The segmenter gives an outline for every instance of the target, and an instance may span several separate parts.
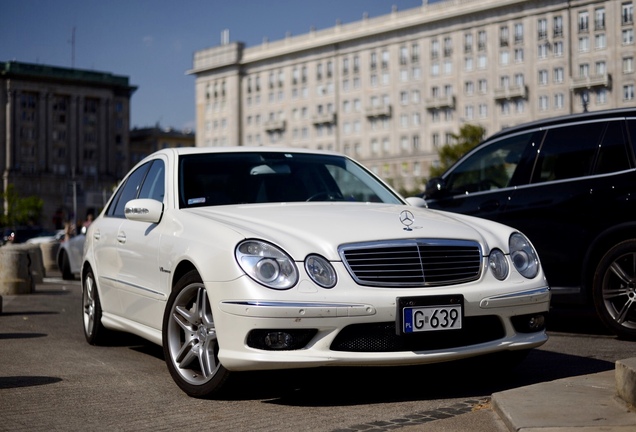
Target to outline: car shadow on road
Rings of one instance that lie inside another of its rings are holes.
[[[468,359],[449,363],[417,366],[391,367],[330,367],[288,371],[238,373],[230,384],[230,391],[222,398],[231,400],[266,399],[265,403],[294,406],[343,406],[376,403],[387,403],[448,398],[478,398],[488,396],[492,393],[567,377],[610,370],[614,368],[614,363],[595,359],[584,358],[534,349],[519,366],[507,372],[499,365],[489,364],[483,359]],[[554,365],[575,365],[567,368],[559,367]]]

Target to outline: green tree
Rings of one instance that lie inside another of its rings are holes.
[[[4,226],[36,224],[39,222],[42,213],[43,205],[43,200],[36,196],[32,196],[21,198],[15,190],[14,185],[10,184],[5,192],[0,193],[0,198],[6,207],[4,212],[0,216],[0,223]]]
[[[479,144],[485,136],[485,129],[478,125],[464,124],[460,129],[459,133],[452,135],[454,142],[453,144],[445,144],[438,149],[439,165],[431,167],[430,172],[430,177],[437,177],[441,175],[454,163],[465,154]]]

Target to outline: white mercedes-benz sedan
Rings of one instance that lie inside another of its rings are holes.
[[[294,149],[228,147],[163,149],[144,159],[127,175],[87,232],[81,271],[84,333],[89,344],[100,344],[113,335],[112,330],[133,333],[162,346],[169,372],[178,386],[191,397],[209,397],[218,392],[232,372],[325,366],[410,365],[443,362],[490,354],[512,361],[546,342],[545,321],[549,308],[550,290],[534,248],[522,233],[491,221],[418,207],[398,194],[361,165],[343,155]]]

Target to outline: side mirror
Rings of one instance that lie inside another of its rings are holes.
[[[427,208],[428,206],[426,202],[423,198],[419,197],[407,197],[406,199],[407,203],[414,207]]]
[[[130,220],[152,223],[159,223],[163,213],[163,203],[153,199],[133,199],[135,200],[128,201],[125,206],[125,217]]]
[[[428,198],[433,198],[438,197],[442,195],[447,191],[446,187],[446,183],[444,179],[440,177],[434,177],[427,182],[425,191],[424,196]]]

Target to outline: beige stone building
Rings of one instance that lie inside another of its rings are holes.
[[[130,144],[129,151],[131,168],[145,157],[159,150],[164,148],[187,147],[195,145],[195,134],[191,131],[182,131],[171,128],[163,128],[158,125],[154,127],[140,128],[135,128],[130,131]]]
[[[196,94],[197,146],[231,146],[246,145],[285,146],[335,150],[353,156],[396,187],[410,190],[421,188],[431,165],[436,163],[436,147],[451,141],[463,123],[483,125],[489,135],[503,128],[528,121],[584,111],[636,106],[635,88],[633,0],[447,0],[380,16],[294,36],[251,47],[227,39],[220,45],[195,52],[193,64]]]
[[[128,170],[130,98],[136,87],[129,85],[128,78],[108,73],[15,62],[0,63],[0,159],[3,175],[3,191],[12,184],[20,197],[37,196],[44,200],[42,220],[36,222],[47,228],[57,227],[75,213],[77,219],[83,219],[88,211],[98,211],[110,196],[112,189]]]

